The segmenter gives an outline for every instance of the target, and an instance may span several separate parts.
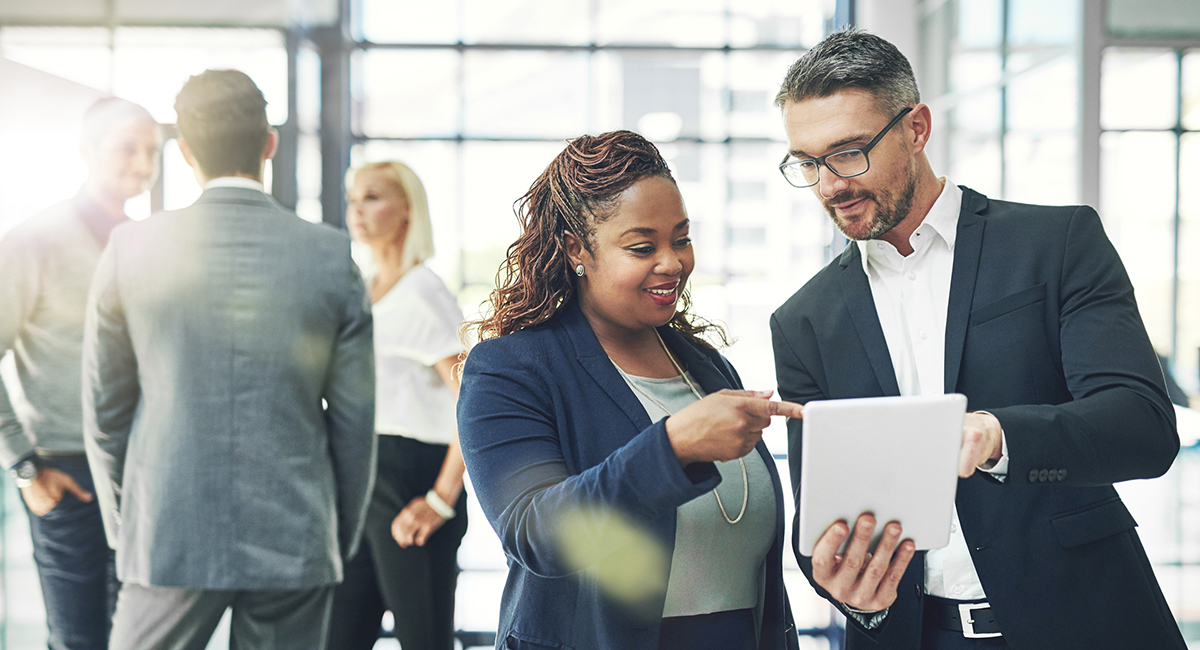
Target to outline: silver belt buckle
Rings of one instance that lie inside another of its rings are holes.
[[[970,613],[974,610],[989,608],[990,604],[986,603],[962,603],[958,604],[961,625],[964,637],[969,638],[991,638],[1003,636],[1001,632],[985,633],[975,633],[973,625],[974,621]]]

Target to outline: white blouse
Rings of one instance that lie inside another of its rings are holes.
[[[410,269],[373,307],[376,372],[376,431],[381,434],[400,435],[433,444],[450,444],[456,436],[455,396],[433,367],[437,362],[464,351],[457,332],[464,318],[455,298],[436,274],[423,264]]]

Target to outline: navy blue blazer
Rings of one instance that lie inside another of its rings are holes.
[[[1159,476],[1168,469],[1179,449],[1173,411],[1127,275],[1094,210],[1088,207],[1042,207],[997,201],[965,188],[955,244],[946,326],[945,392],[966,394],[970,410],[990,410],[1002,424],[1009,449],[1008,478],[1002,482],[981,471],[959,482],[956,500],[964,536],[997,622],[1012,648],[1058,650],[1093,648],[1185,648],[1134,528],[1136,524],[1111,484],[1118,481]],[[781,398],[793,401],[895,395],[900,393],[857,245],[852,245],[775,312],[771,324]],[[917,649],[920,642],[924,553],[917,554],[906,573],[883,627],[869,632],[854,623],[848,631],[846,648]],[[789,457],[794,490],[800,485],[802,420],[789,421]],[[802,568],[811,581],[811,562],[797,553]]]
[[[468,470],[481,507],[500,538],[510,566],[502,601],[496,648],[654,650],[657,646],[675,533],[677,507],[714,489],[721,479],[714,463],[695,463],[682,470],[670,444],[663,419],[654,423],[609,359],[576,303],[572,301],[544,324],[478,344],[466,360],[458,405],[459,435]],[[756,447],[771,474],[776,500],[776,540],[768,553],[761,623],[760,648],[780,649],[795,645],[795,637],[782,580],[783,492],[773,459],[761,440]],[[673,354],[707,392],[742,387],[733,367],[718,353],[698,347],[665,326],[659,330]]]

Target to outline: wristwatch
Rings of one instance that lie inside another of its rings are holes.
[[[18,488],[23,488],[30,487],[39,474],[40,469],[34,457],[22,461],[10,470],[14,480]]]

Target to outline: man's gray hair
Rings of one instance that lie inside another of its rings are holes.
[[[801,57],[789,68],[775,101],[776,105],[781,108],[789,101],[798,102],[811,98],[827,97],[845,89],[856,88],[868,91],[875,97],[883,112],[893,116],[906,107],[914,106],[920,101],[919,92],[910,63],[894,45],[878,36],[851,27],[831,34]]]

